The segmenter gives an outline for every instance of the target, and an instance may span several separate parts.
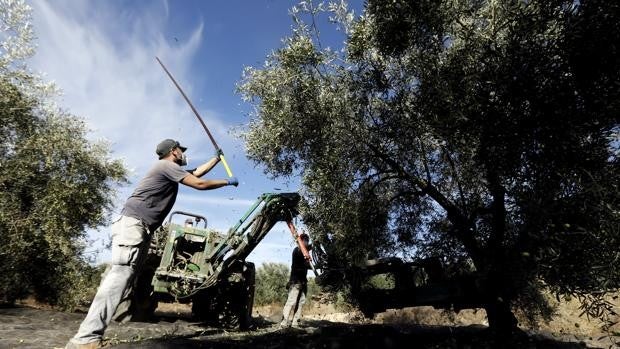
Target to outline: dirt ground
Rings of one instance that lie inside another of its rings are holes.
[[[105,347],[112,348],[262,348],[268,349],[301,348],[357,348],[451,348],[466,349],[498,347],[486,327],[484,311],[467,310],[455,315],[425,307],[391,310],[368,320],[356,312],[338,312],[333,306],[315,304],[305,309],[302,328],[282,330],[275,326],[280,318],[280,306],[257,307],[254,312],[254,328],[247,331],[233,331],[207,327],[191,320],[188,307],[163,304],[156,312],[157,321],[150,323],[133,322],[124,324],[113,323],[106,332]],[[0,348],[63,348],[68,339],[75,333],[83,317],[84,313],[64,313],[30,305],[0,308]],[[613,342],[619,342],[620,338],[597,332],[595,323],[587,320],[570,318],[556,324],[549,324],[536,331],[527,330],[510,341],[501,344],[501,348],[560,348],[564,349],[581,348],[620,348]]]

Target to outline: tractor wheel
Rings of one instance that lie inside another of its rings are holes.
[[[233,278],[237,278],[240,281],[223,284],[212,294],[201,294],[193,299],[193,305],[192,309],[194,314],[199,320],[204,321],[210,325],[232,329],[247,329],[251,324],[251,317],[254,297],[255,273],[255,267],[253,263],[245,262],[242,266],[242,270],[232,274]]]
[[[239,304],[236,304],[233,298],[228,297],[225,299],[218,303],[217,316],[217,321],[218,327],[233,329],[241,328],[241,320],[238,308],[239,308]]]
[[[246,329],[251,326],[254,297],[255,289],[255,265],[247,261],[244,266],[243,276],[244,276],[243,288],[240,295],[240,300],[242,307],[239,314],[240,320],[239,325],[240,329]]]
[[[243,266],[242,274],[242,281],[229,289],[229,295],[224,303],[220,303],[219,321],[222,326],[229,328],[248,329],[251,324],[255,285],[255,267],[253,263],[245,262]]]
[[[193,315],[197,320],[201,321],[206,324],[212,326],[217,326],[217,313],[214,302],[214,296],[208,292],[203,291],[195,295],[192,299],[192,311]]]

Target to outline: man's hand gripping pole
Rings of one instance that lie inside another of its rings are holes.
[[[214,146],[219,157],[221,161],[224,166],[228,176],[233,178],[233,175],[225,159],[224,154],[220,147],[218,145],[201,117],[198,112],[177,82],[158,57],[156,59],[163,69],[168,76],[172,81],[184,98],[199,121],[203,127]]]

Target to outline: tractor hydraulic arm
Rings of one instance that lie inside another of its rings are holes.
[[[215,282],[219,276],[238,260],[244,260],[262,240],[278,221],[290,222],[297,214],[297,207],[300,197],[298,193],[267,193],[260,196],[257,201],[236,224],[229,231],[225,239],[216,246],[206,257],[207,261],[211,266],[212,273],[209,277],[209,282]]]

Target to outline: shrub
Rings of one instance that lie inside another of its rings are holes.
[[[289,278],[289,269],[287,265],[280,263],[265,263],[259,267],[256,274],[256,284],[254,301],[255,305],[280,304],[285,304],[287,293],[286,285]]]

